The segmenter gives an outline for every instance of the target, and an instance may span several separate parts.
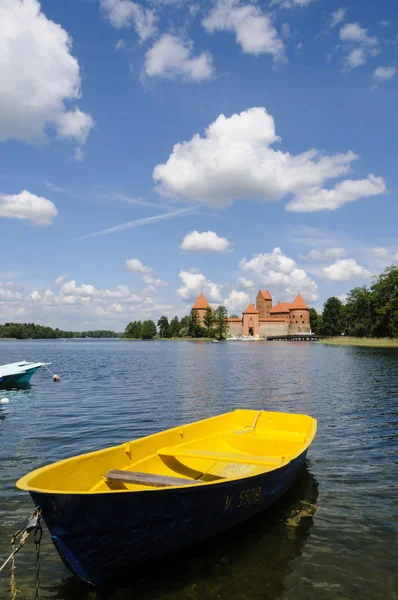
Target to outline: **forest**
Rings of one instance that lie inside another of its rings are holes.
[[[0,338],[27,339],[37,339],[82,338],[116,338],[121,337],[122,334],[106,330],[97,330],[82,332],[66,331],[58,329],[59,328],[53,329],[51,327],[39,325],[32,323],[12,323],[10,322],[0,326]]]

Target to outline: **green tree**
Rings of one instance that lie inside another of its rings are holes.
[[[321,333],[324,335],[340,335],[343,330],[343,306],[341,301],[336,297],[331,297],[327,299],[324,305],[323,312],[323,320]]]
[[[190,321],[188,333],[190,337],[196,338],[197,337],[201,337],[200,334],[200,324],[199,317],[197,311],[192,309],[190,313]]]
[[[205,326],[207,335],[209,335],[209,332],[214,322],[214,314],[213,309],[209,306],[207,306],[203,321],[204,325]]]
[[[157,325],[158,325],[160,337],[162,338],[166,338],[170,337],[170,326],[168,320],[166,316],[162,316],[158,321]]]
[[[219,306],[215,311],[215,323],[216,337],[221,340],[227,337],[228,323],[227,319],[228,315],[227,310],[225,306]]]
[[[182,337],[188,337],[191,325],[191,319],[190,315],[183,317],[180,322],[180,329],[179,336]]]
[[[141,338],[145,340],[149,340],[155,338],[157,332],[155,323],[151,320],[147,320],[143,322],[142,327],[141,334]]]
[[[140,339],[141,337],[141,333],[142,325],[141,321],[133,321],[135,322],[130,322],[127,326],[124,333],[124,337],[129,338],[136,339]]]
[[[180,334],[180,324],[179,320],[177,316],[175,316],[171,321],[170,323],[169,330],[170,337],[178,337]]]
[[[229,316],[232,318],[239,318],[237,314],[233,313],[233,314]]]
[[[374,334],[378,337],[398,337],[398,267],[391,266],[386,268],[382,274],[378,277],[371,287],[373,294],[373,298],[375,315]]]
[[[319,316],[315,308],[310,308],[309,314],[310,318],[310,322],[311,332],[316,335],[319,334]]]
[[[360,287],[356,287],[348,293],[346,304],[344,307],[344,318],[346,325],[347,333],[352,336],[361,337],[372,335],[375,317],[373,293],[365,286]]]

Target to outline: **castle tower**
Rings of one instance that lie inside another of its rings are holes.
[[[290,307],[289,312],[290,327],[289,328],[291,333],[310,333],[310,324],[309,307],[306,303],[299,292]]]
[[[272,308],[272,296],[268,290],[259,290],[256,299],[256,307],[259,312],[259,318],[270,318],[270,312]]]
[[[243,318],[243,336],[250,336],[255,337],[259,336],[259,312],[251,302],[242,314]]]
[[[210,306],[207,300],[202,292],[201,292],[191,309],[196,311],[198,315],[199,325],[203,326],[204,317],[206,312],[207,307],[211,307]]]

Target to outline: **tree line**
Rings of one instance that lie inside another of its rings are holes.
[[[370,287],[364,286],[353,288],[347,295],[345,305],[336,297],[331,297],[325,302],[322,314],[318,314],[314,308],[310,308],[310,321],[312,333],[320,335],[346,335],[358,337],[374,337],[378,338],[387,337],[393,338],[398,337],[398,267],[390,266],[385,269],[383,273],[378,276]]]
[[[135,339],[152,339],[158,336],[163,339],[168,338],[209,338],[224,339],[227,335],[228,324],[227,319],[228,315],[227,310],[223,305],[214,310],[207,306],[202,325],[197,311],[191,310],[189,315],[182,317],[180,321],[176,315],[170,322],[166,316],[161,316],[157,323],[157,329],[155,322],[151,320],[130,322],[127,326],[124,333],[124,338]]]
[[[98,330],[78,332],[60,330],[59,328],[53,329],[53,328],[32,323],[14,323],[10,322],[0,326],[0,338],[33,339],[86,338],[116,338],[121,337],[122,334],[107,330]]]

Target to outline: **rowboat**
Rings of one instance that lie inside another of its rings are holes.
[[[2,365],[0,365],[0,386],[6,386],[13,385],[28,384],[33,374],[40,368],[52,364],[50,363],[21,361]]]
[[[281,497],[291,485],[304,462],[309,447],[316,433],[316,420],[306,415],[238,409],[215,417],[171,429],[113,447],[67,459],[31,472],[17,482],[17,487],[29,492],[35,505],[39,507],[57,550],[67,567],[82,579],[95,586],[112,579],[128,569],[177,551],[232,527],[267,508]]]

